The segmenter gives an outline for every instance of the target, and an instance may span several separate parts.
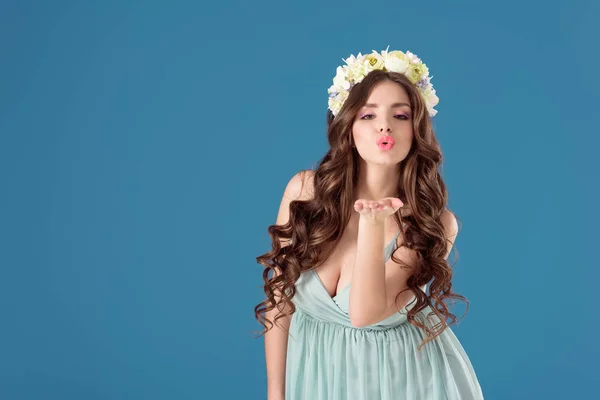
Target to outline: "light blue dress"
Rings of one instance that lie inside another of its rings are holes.
[[[442,334],[422,347],[418,353],[417,348],[425,336],[423,330],[408,323],[405,314],[415,303],[411,302],[399,312],[375,324],[363,327],[354,327],[350,322],[348,312],[350,284],[341,290],[335,297],[331,297],[316,272],[312,269],[302,273],[296,284],[297,291],[292,300],[297,308],[291,319],[287,350],[285,400],[462,400],[483,399],[481,387],[467,354],[450,328],[446,328]],[[384,249],[386,262],[395,249],[398,234]],[[427,307],[416,316],[422,322],[428,323],[424,317],[432,310]]]

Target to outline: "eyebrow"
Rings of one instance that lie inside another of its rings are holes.
[[[410,105],[406,103],[399,102],[391,105],[392,108],[406,106],[410,109]],[[368,103],[364,105],[364,107],[371,108],[377,108],[378,106],[377,104],[373,103]]]

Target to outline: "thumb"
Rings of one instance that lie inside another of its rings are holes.
[[[401,200],[397,198],[393,198],[391,201],[392,206],[394,209],[396,211],[404,205],[404,204]]]

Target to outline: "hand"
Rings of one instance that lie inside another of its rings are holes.
[[[386,222],[387,217],[395,213],[399,208],[403,206],[403,202],[399,198],[391,197],[386,197],[376,201],[361,199],[357,200],[354,204],[355,211],[359,212],[360,216],[368,219],[374,222]]]

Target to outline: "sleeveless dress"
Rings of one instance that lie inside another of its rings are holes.
[[[467,354],[450,328],[446,328],[439,337],[425,344],[418,353],[417,348],[425,336],[423,330],[408,323],[405,314],[416,302],[411,302],[398,313],[376,323],[363,327],[352,327],[348,313],[350,283],[332,298],[314,269],[302,272],[296,283],[296,293],[292,300],[296,308],[291,320],[287,346],[285,400],[460,400],[483,399],[481,387]],[[384,248],[386,262],[396,248],[396,240],[399,234]],[[425,317],[432,309],[428,306],[417,315],[418,320],[431,326]]]

